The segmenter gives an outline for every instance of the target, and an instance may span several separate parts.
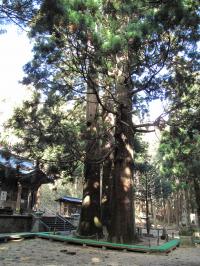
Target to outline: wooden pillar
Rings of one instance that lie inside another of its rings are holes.
[[[20,182],[17,183],[18,187],[17,195],[16,206],[16,212],[19,213],[21,208],[21,198],[22,190],[22,186]]]
[[[69,217],[69,205],[70,204],[66,203],[66,216]]]
[[[59,202],[59,214],[62,215],[62,211],[61,202]]]
[[[28,213],[31,212],[32,206],[32,194],[30,189],[28,193],[27,205],[27,209]]]
[[[33,206],[34,210],[36,210],[37,211],[40,207],[40,203],[41,203],[40,199],[41,195],[41,187],[39,187],[37,191],[34,191],[34,208]]]

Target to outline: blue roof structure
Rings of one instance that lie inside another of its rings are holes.
[[[9,182],[15,182],[19,181],[19,182],[24,184],[25,185],[30,184],[33,188],[37,185],[39,185],[52,182],[52,179],[48,176],[40,169],[36,166],[35,166],[34,162],[28,159],[13,154],[9,151],[5,149],[1,148],[0,149],[0,174],[1,172],[0,181],[5,183],[5,179],[10,180]]]
[[[30,174],[35,171],[35,167],[33,162],[26,160],[28,159],[21,158],[11,154],[7,157],[5,154],[5,150],[4,149],[0,149],[0,165],[5,166],[3,167],[11,168],[15,170],[18,168],[19,173],[24,174]]]
[[[61,197],[55,200],[61,202],[66,202],[73,203],[79,205],[83,204],[82,203],[82,199],[76,198],[74,197],[65,196]]]

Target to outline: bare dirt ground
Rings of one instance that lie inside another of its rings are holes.
[[[200,247],[188,248],[178,248],[167,255],[160,255],[140,253],[108,250],[104,250],[96,248],[84,247],[65,244],[61,242],[52,242],[48,240],[38,239],[33,239],[29,240],[19,241],[4,243],[0,243],[0,266],[35,266],[39,265],[50,266],[65,266],[63,265],[72,266],[88,266],[92,265],[111,266],[177,266],[200,266]]]

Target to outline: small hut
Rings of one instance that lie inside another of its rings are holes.
[[[0,214],[9,214],[16,213],[21,214],[30,212],[33,208],[37,209],[38,194],[38,190],[41,185],[45,183],[49,183],[50,181],[44,172],[42,171],[30,161],[12,154],[6,150],[0,148]]]
[[[61,197],[55,200],[58,202],[59,202],[59,211],[60,215],[62,215],[68,217],[73,217],[75,215],[81,214],[80,213],[82,202],[82,200],[78,198],[66,196],[62,197]]]

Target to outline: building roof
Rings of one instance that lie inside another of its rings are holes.
[[[62,197],[61,197],[57,199],[56,200],[56,201],[63,202],[67,202],[79,205],[83,204],[82,203],[82,199],[76,198],[74,197],[64,196]]]
[[[8,155],[8,152],[3,149],[0,149],[0,165],[5,166],[3,167],[11,168],[16,170],[18,168],[19,173],[24,174],[29,174],[36,170],[33,162],[23,158],[17,156],[10,153]]]
[[[0,148],[0,169],[1,175],[0,179],[4,178],[5,174],[6,176],[12,179],[13,178],[23,183],[32,183],[33,186],[36,183],[49,183],[50,181],[48,177],[44,172],[36,167],[33,161],[17,156],[2,148]]]

